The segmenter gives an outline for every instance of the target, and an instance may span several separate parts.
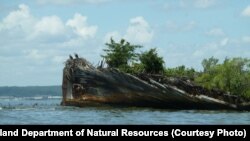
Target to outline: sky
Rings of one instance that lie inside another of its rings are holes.
[[[68,58],[69,54],[77,53],[91,62],[95,66],[101,58],[105,44],[112,37],[118,42],[122,37],[133,44],[144,46],[139,52],[147,50],[150,48],[156,48],[160,56],[164,57],[166,67],[171,68],[183,65],[187,67],[192,67],[199,71],[202,70],[201,61],[205,58],[214,57],[222,60],[228,57],[245,57],[250,58],[250,0],[244,0],[239,1],[235,0],[10,0],[0,0],[0,86],[36,86],[59,85],[62,83],[62,72],[65,60]]]

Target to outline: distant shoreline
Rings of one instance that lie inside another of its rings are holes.
[[[9,88],[13,87],[17,88],[16,87],[20,88],[31,87],[57,87],[62,85],[28,85],[26,86],[0,86],[0,88],[5,88],[5,87]]]
[[[59,86],[0,86],[0,96],[7,96],[5,95],[12,96],[26,96],[43,95],[47,95],[56,96],[61,95],[61,86],[57,85]]]

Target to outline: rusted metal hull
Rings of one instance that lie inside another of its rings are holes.
[[[212,97],[202,94],[194,94],[190,93],[184,89],[179,88],[171,83],[161,83],[151,78],[144,80],[138,77],[128,74],[119,71],[114,69],[98,69],[89,65],[85,60],[79,61],[79,59],[77,64],[74,59],[71,64],[64,68],[62,90],[63,88],[63,96],[62,105],[83,107],[90,106],[101,106],[105,105],[118,106],[123,106],[150,107],[154,108],[175,109],[193,109],[216,110],[221,110],[225,109],[232,110],[249,110],[249,103],[233,103]]]

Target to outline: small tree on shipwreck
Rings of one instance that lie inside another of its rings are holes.
[[[113,68],[117,68],[126,72],[127,69],[129,69],[129,63],[131,63],[137,59],[138,58],[138,54],[134,52],[137,48],[141,48],[141,46],[137,45],[133,45],[123,39],[120,40],[120,42],[115,42],[111,37],[110,42],[111,43],[106,43],[107,49],[104,49],[104,53],[105,51],[106,55],[100,55],[106,60],[107,66]]]
[[[157,74],[162,74],[164,71],[164,62],[163,57],[159,57],[157,52],[156,49],[157,48],[154,48],[142,53],[139,57],[139,59],[142,65],[144,70],[146,73]]]

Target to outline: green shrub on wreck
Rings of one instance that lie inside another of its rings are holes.
[[[207,88],[211,89],[213,88],[218,89],[229,92],[231,94],[236,95],[240,95],[246,97],[250,97],[250,60],[245,58],[234,58],[230,59],[226,58],[223,63],[219,64],[218,63],[218,59],[216,59],[212,57],[212,58],[202,60],[202,64],[204,69],[203,71],[195,80],[197,83]]]

